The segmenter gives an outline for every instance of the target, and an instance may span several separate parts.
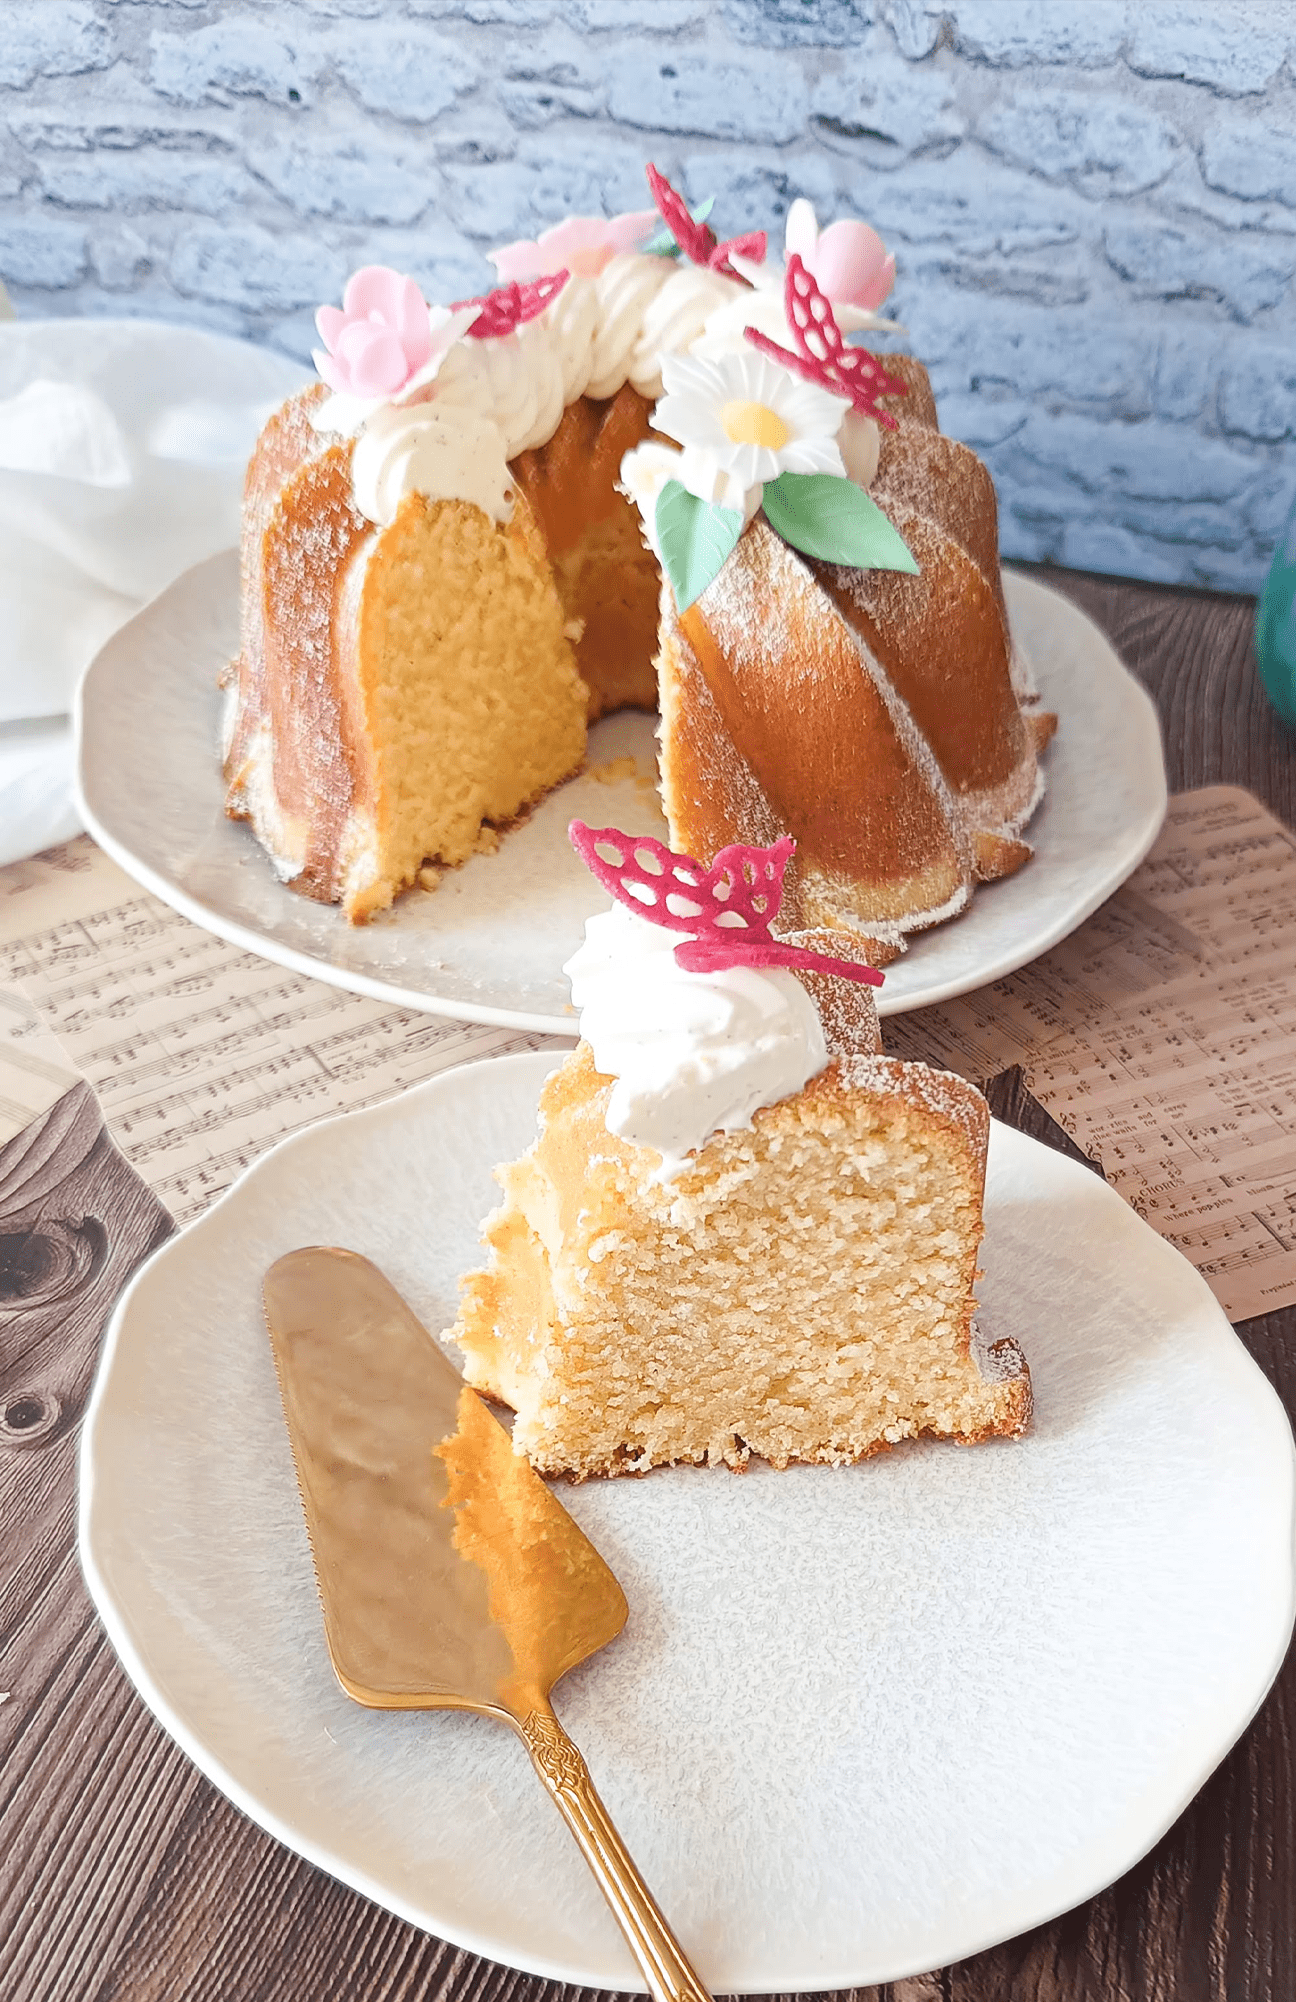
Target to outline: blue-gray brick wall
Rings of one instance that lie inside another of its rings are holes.
[[[375,260],[415,272],[432,297],[462,296],[489,281],[482,251],[565,215],[645,205],[642,162],[650,156],[696,200],[713,193],[721,232],[780,222],[793,195],[873,221],[898,253],[896,309],[933,373],[945,426],[984,454],[998,483],[1007,553],[1146,578],[1256,590],[1296,484],[1296,0],[0,0],[0,272],[22,314],[143,314],[191,321],[307,353],[314,304],[337,297],[348,269]]]

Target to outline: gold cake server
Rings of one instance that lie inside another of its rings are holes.
[[[343,1249],[304,1248],[277,1260],[264,1280],[264,1305],[314,1558],[330,1656],[346,1694],[371,1708],[468,1709],[511,1723],[596,1877],[651,1993],[660,2002],[710,2002],[595,1792],[584,1759],[555,1716],[549,1697],[557,1678],[615,1638],[627,1618],[626,1598],[610,1570],[477,1394],[469,1389],[405,1302],[371,1261]]]

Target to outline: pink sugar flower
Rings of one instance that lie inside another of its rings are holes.
[[[659,219],[655,209],[645,212],[627,213],[611,219],[572,216],[541,234],[535,241],[517,241],[488,254],[501,282],[524,282],[565,268],[575,277],[596,277],[616,254],[637,250],[653,234]]]
[[[433,341],[428,309],[414,280],[384,266],[366,266],[355,273],[346,284],[342,309],[323,305],[316,314],[316,323],[327,352],[315,351],[313,357],[321,378],[334,392],[372,399],[395,396],[432,357]]]
[[[803,198],[794,202],[788,214],[785,244],[788,258],[795,252],[829,300],[836,304],[849,304],[874,312],[882,305],[894,284],[895,262],[876,231],[862,222],[842,219],[820,232],[811,203]]]

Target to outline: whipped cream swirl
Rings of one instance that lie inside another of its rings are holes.
[[[599,1071],[615,1079],[607,1114],[608,1129],[629,1143],[657,1151],[662,1160],[650,1180],[672,1182],[713,1133],[751,1127],[753,1113],[802,1089],[829,1061],[818,1009],[796,976],[786,969],[735,968],[704,974],[687,973],[673,957],[682,934],[642,919],[619,905],[587,921],[585,942],[566,965],[583,1036]]]
[[[318,408],[311,421],[322,432],[357,438],[354,479],[355,503],[368,519],[386,526],[403,494],[417,489],[430,497],[474,500],[499,520],[499,508],[480,499],[482,480],[466,475],[457,492],[447,485],[453,465],[471,466],[467,455],[456,461],[426,417],[428,409],[467,414],[496,428],[506,461],[549,441],[566,407],[584,393],[596,399],[611,397],[627,382],[654,404],[663,394],[662,357],[689,350],[705,357],[747,352],[743,329],[751,324],[790,344],[780,290],[761,266],[745,267],[763,281],[753,288],[704,268],[655,255],[619,253],[595,277],[572,276],[545,312],[506,335],[480,341],[458,338],[469,315],[433,308],[438,327],[457,336],[398,397],[383,403],[335,393]],[[867,487],[877,466],[877,427],[853,413],[844,421],[840,447],[848,474]],[[488,489],[499,495],[498,469],[492,449]],[[848,308],[840,323],[852,324]]]
[[[384,406],[369,419],[353,448],[352,477],[356,507],[369,520],[383,527],[393,522],[404,497],[415,491],[433,500],[454,499],[474,503],[498,523],[506,522],[512,513],[514,490],[500,431],[490,419],[470,410],[448,407],[438,401]]]
[[[632,359],[643,329],[645,315],[651,302],[676,273],[672,261],[661,256],[627,253],[613,257],[594,282],[597,312],[590,357],[590,374],[585,390],[595,400],[613,396],[630,377]]]

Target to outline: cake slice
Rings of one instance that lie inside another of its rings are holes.
[[[961,1078],[880,1055],[872,1001],[857,983],[824,1028],[810,991],[858,977],[852,962],[830,967],[806,936],[767,941],[786,955],[782,965],[741,965],[693,975],[678,966],[673,933],[624,910],[590,921],[589,942],[572,966],[586,1037],[543,1088],[537,1140],[520,1160],[497,1171],[505,1200],[483,1226],[490,1264],[467,1276],[454,1329],[470,1384],[516,1411],[515,1444],[541,1472],[586,1478],[684,1462],[740,1468],[754,1452],[781,1468],[794,1461],[844,1464],[922,1434],[972,1442],[1024,1430],[1031,1411],[1030,1375],[1015,1343],[981,1344],[973,1322],[988,1129],[985,1099]],[[621,993],[628,1022],[620,1042],[607,1023]],[[771,1102],[750,1103],[782,1068]],[[702,1142],[684,1151],[690,1116]]]
[[[500,495],[497,518],[475,499],[429,499],[416,490],[403,496],[379,531],[356,509],[351,494],[356,448],[350,441],[322,449],[310,419],[318,399],[305,397],[268,429],[250,470],[242,556],[244,644],[231,683],[227,812],[254,820],[284,880],[320,900],[341,902],[349,918],[362,922],[417,880],[422,863],[460,864],[476,851],[484,826],[501,826],[579,768],[585,753],[588,690],[577,669],[564,610],[539,526],[524,495],[515,489],[501,450],[479,457],[473,473],[479,490]]]

